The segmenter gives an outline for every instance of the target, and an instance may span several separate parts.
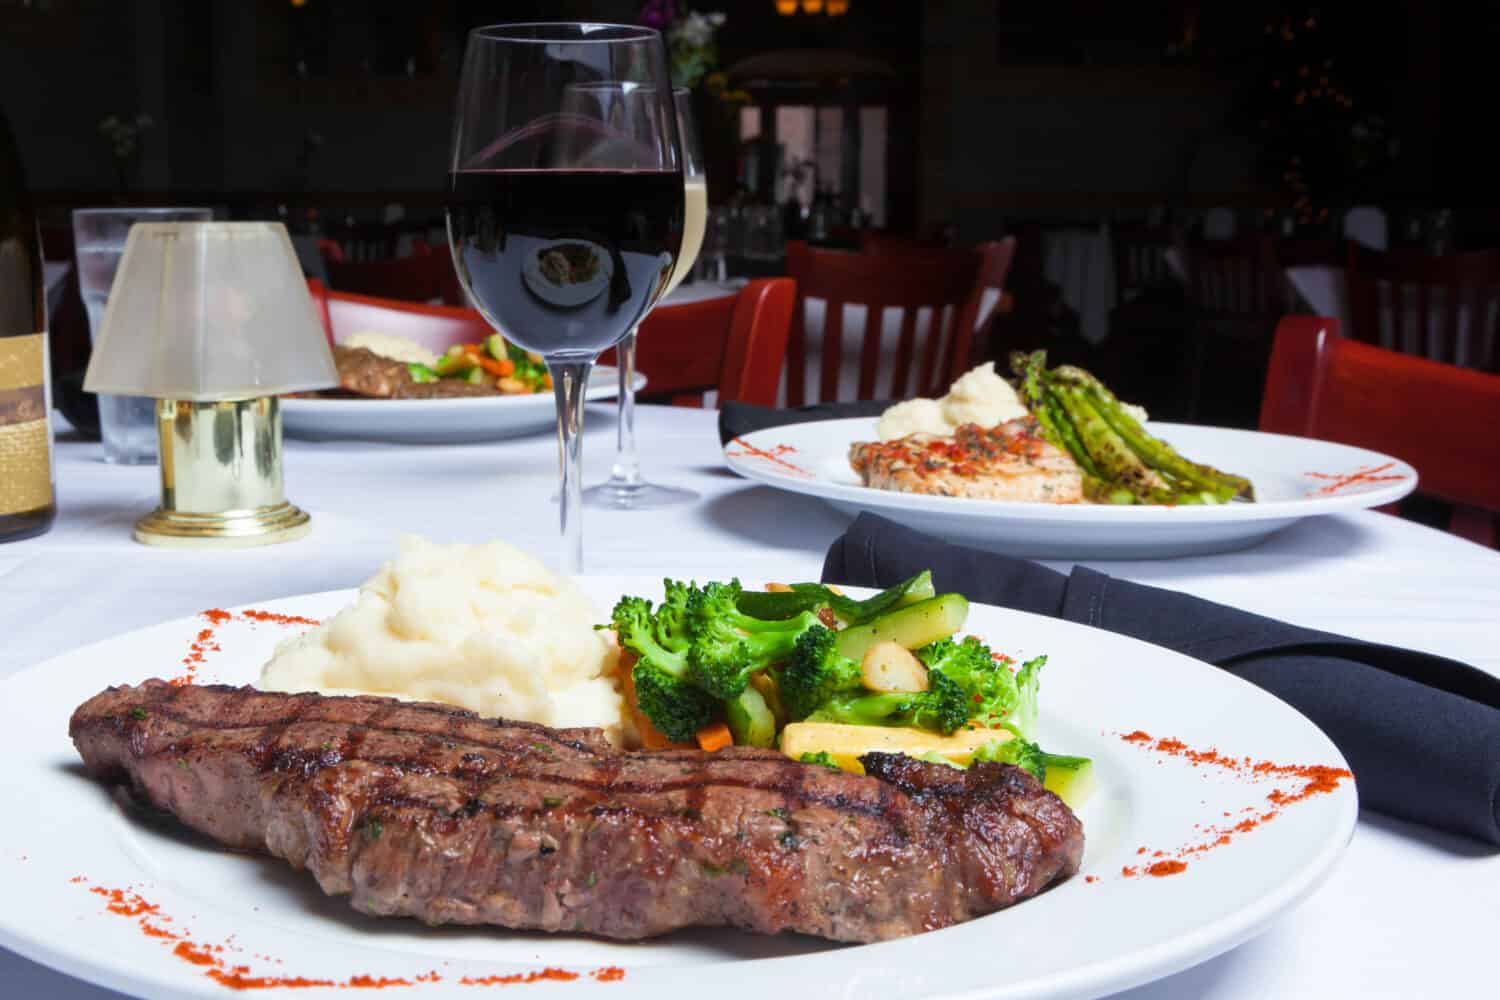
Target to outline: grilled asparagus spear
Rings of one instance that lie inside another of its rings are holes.
[[[1044,351],[1011,354],[1012,370],[1019,376],[1021,397],[1037,419],[1045,437],[1070,454],[1083,471],[1085,495],[1094,502],[1169,504],[1224,503],[1238,496],[1253,500],[1253,488],[1248,480],[1184,458],[1164,442],[1148,433],[1104,384],[1088,372],[1070,365],[1047,370]]]

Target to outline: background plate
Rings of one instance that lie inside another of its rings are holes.
[[[1154,422],[1148,428],[1190,459],[1250,478],[1255,487],[1257,502],[1185,507],[1027,503],[907,494],[864,487],[847,462],[850,444],[877,440],[875,419],[858,418],[798,424],[758,431],[729,443],[724,450],[726,462],[736,473],[781,489],[817,497],[852,515],[868,510],[945,539],[1015,555],[1050,558],[1149,558],[1220,552],[1246,547],[1303,517],[1380,506],[1402,498],[1416,488],[1417,472],[1407,463],[1373,451],[1312,439],[1232,429]]]
[[[400,400],[289,398],[281,399],[282,422],[288,436],[312,440],[349,439],[422,444],[481,442],[556,429],[555,397],[551,391],[532,395]],[[619,374],[613,366],[595,366],[585,392],[590,402],[616,397]],[[635,391],[646,386],[646,376],[636,373]]]

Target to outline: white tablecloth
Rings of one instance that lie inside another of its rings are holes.
[[[370,574],[401,532],[422,531],[442,540],[481,540],[498,534],[552,558],[556,446],[549,436],[497,445],[420,447],[289,442],[285,470],[289,498],[315,513],[315,531],[298,543],[213,556],[147,548],[129,541],[129,525],[157,499],[156,469],[106,466],[98,445],[63,442],[58,448],[61,519],[49,535],[0,548],[0,677],[77,645],[201,610],[355,585]],[[1500,855],[1480,845],[1367,814],[1345,858],[1325,885],[1261,936],[1204,965],[1126,994],[1137,999],[1194,998],[1475,996],[1486,993],[1499,924]],[[1363,513],[1306,521],[1245,552],[1209,558],[1098,564],[1106,573],[1178,589],[1310,626],[1451,655],[1500,674],[1500,554],[1386,515]],[[824,504],[739,480],[722,467],[711,412],[643,406],[637,419],[648,477],[700,491],[702,502],[662,514],[587,511],[586,560],[590,571],[815,579],[826,547],[847,521]],[[99,998],[110,994],[0,951],[0,997]],[[590,483],[607,475],[613,431],[610,406],[590,409],[585,453]]]

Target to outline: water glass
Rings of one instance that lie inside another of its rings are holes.
[[[112,208],[108,209],[79,209],[72,213],[80,293],[87,312],[91,341],[98,331],[130,227],[137,222],[204,222],[213,220],[210,208]],[[116,464],[154,464],[157,459],[157,439],[155,401],[147,397],[99,395],[98,403],[105,461]]]

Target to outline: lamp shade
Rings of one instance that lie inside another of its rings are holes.
[[[85,381],[87,391],[191,401],[228,401],[336,386],[337,373],[318,315],[285,227],[278,223],[251,222],[138,223],[131,228],[95,342]]]

